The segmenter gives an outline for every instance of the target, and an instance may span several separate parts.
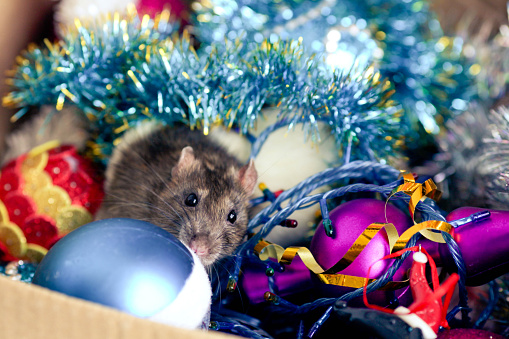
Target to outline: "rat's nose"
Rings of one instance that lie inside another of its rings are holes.
[[[189,246],[193,252],[194,252],[200,257],[204,256],[209,254],[209,248],[205,241],[203,239],[197,238],[192,240],[191,239]]]

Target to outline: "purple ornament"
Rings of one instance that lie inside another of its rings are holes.
[[[437,339],[503,339],[504,337],[500,335],[490,332],[484,330],[476,329],[452,329],[444,331],[438,333]]]
[[[330,268],[340,260],[363,231],[373,222],[384,223],[386,206],[385,202],[373,199],[358,199],[343,204],[331,211],[330,216],[335,234],[334,239],[327,236],[322,223],[319,224],[311,243],[310,249],[317,262],[325,269]],[[315,295],[326,297],[337,297],[353,290],[352,288],[327,285],[319,281],[309,270],[297,255],[291,265],[287,265],[284,272],[275,272],[273,278],[279,295],[283,297],[312,289]],[[380,230],[373,238],[369,244],[349,267],[338,273],[366,278],[369,266],[390,252],[387,236],[385,230]],[[268,278],[264,266],[246,265],[243,269],[243,274],[240,284],[252,303],[264,302],[264,293],[270,290]],[[387,204],[387,221],[394,224],[400,235],[412,225],[412,220],[400,210],[391,204]],[[392,292],[382,291],[377,291],[369,295],[372,301],[381,304],[387,304],[395,298]],[[377,278],[385,272],[394,260],[385,260],[377,263],[372,267],[370,277]],[[393,280],[402,280],[411,264],[410,260],[398,270]],[[351,305],[364,306],[359,298],[350,302]],[[410,302],[410,292],[407,298],[400,298],[401,303],[406,304]],[[398,291],[399,294],[404,294],[408,289]]]
[[[323,269],[329,269],[343,257],[361,234],[373,223],[383,223],[388,222],[394,224],[399,234],[401,234],[410,227],[413,223],[410,217],[393,205],[374,199],[358,199],[341,204],[332,211],[329,216],[332,223],[332,227],[335,234],[333,238],[327,236],[322,221],[318,227],[311,242],[310,249],[314,257]],[[368,276],[368,269],[372,265],[369,278],[378,278],[385,273],[394,260],[378,261],[390,253],[388,238],[385,230],[380,230],[352,263],[345,269],[336,273],[364,278]],[[411,296],[408,288],[395,291],[376,291],[370,294],[370,300],[374,303],[381,305],[386,305],[394,302],[397,297],[400,304],[406,305],[411,302]],[[337,297],[354,290],[350,287],[344,287],[320,283],[318,286],[319,292],[323,297]],[[393,277],[393,281],[404,280],[407,271],[410,267],[412,261],[408,260],[401,267]],[[349,305],[363,307],[362,296],[349,301]]]
[[[285,266],[284,272],[275,272],[273,276],[274,281],[278,289],[278,295],[282,297],[306,291],[314,287],[312,279],[312,273],[305,265],[299,257],[297,256],[290,265]],[[248,264],[242,268],[243,273],[240,284],[250,301],[255,304],[265,301],[264,296],[265,292],[270,291],[269,282],[269,278],[266,273],[266,269],[264,266]]]
[[[325,269],[329,269],[340,260],[369,225],[373,223],[393,223],[400,235],[412,225],[412,220],[400,210],[392,205],[379,200],[371,199],[357,199],[342,204],[334,209],[330,214],[330,218],[335,235],[333,239],[326,235],[322,221],[319,225],[311,242],[310,249],[318,263]],[[382,275],[391,264],[393,260],[377,261],[390,253],[388,238],[385,230],[380,230],[359,255],[347,268],[337,273],[361,277],[367,277],[368,269],[372,265],[369,278],[377,278]],[[396,281],[402,275],[393,277]]]
[[[374,199],[358,199],[343,204],[331,211],[330,216],[335,236],[332,238],[326,235],[323,224],[319,224],[311,243],[310,249],[314,257],[323,269],[329,269],[342,258],[362,232],[372,223],[393,223],[400,235],[414,224],[412,220],[402,211],[390,204]],[[476,220],[453,229],[452,235],[460,247],[467,269],[467,284],[472,286],[486,283],[509,271],[509,211],[491,211],[491,217],[484,220]],[[314,292],[325,297],[337,297],[353,290],[351,288],[328,285],[318,282],[297,256],[291,265],[287,265],[285,273],[275,272],[273,279],[281,296],[286,296],[314,288]],[[368,268],[373,264],[369,278],[378,278],[387,271],[393,260],[377,261],[390,253],[387,236],[385,230],[380,230],[359,255],[348,267],[337,273],[351,276],[366,277]],[[252,303],[264,301],[263,294],[270,289],[264,266],[243,267],[244,275],[241,284]],[[438,266],[443,266],[450,271],[455,271],[456,267],[446,244],[436,243],[423,238],[419,242],[433,258]],[[447,221],[457,220],[485,210],[480,208],[466,207],[455,210],[447,216]],[[371,294],[371,299],[374,303],[387,304],[395,297],[386,291],[378,291]],[[412,261],[406,261],[396,273],[392,280],[403,280]],[[404,289],[396,292],[400,302],[404,305],[411,301],[409,294]]]
[[[490,210],[491,215],[488,219],[465,225],[453,229],[452,236],[459,245],[467,271],[467,285],[475,286],[484,284],[508,272],[509,272],[509,211]],[[470,207],[462,207],[451,212],[447,217],[448,221],[455,220],[466,217],[478,212],[487,210],[482,208]],[[447,246],[440,244],[439,250],[443,264],[450,270],[455,271],[455,267]]]

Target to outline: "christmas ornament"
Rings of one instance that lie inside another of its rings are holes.
[[[63,236],[78,227],[91,221],[102,199],[102,190],[101,183],[91,163],[79,155],[73,146],[58,146],[58,142],[49,142],[36,148],[6,164],[0,173],[0,248],[3,260],[25,259],[34,262],[39,262],[50,247]]]
[[[453,211],[447,216],[447,220],[456,220],[466,218],[472,215],[489,212],[490,216],[481,220],[478,220],[469,225],[462,225],[457,227],[452,230],[451,234],[458,244],[462,254],[466,266],[467,280],[467,284],[473,286],[485,284],[492,280],[509,272],[509,249],[507,245],[509,238],[509,231],[507,225],[509,218],[509,211],[493,210],[489,210],[473,207],[463,207]],[[444,246],[438,245],[442,264],[451,271],[455,270],[455,266],[450,257],[447,250]]]
[[[301,208],[302,203],[306,205],[304,211],[312,206],[312,202],[316,202],[327,193],[315,194],[311,200],[307,195],[313,191],[342,180],[362,180],[386,183],[396,180],[398,173],[392,167],[376,163],[355,161],[340,167],[329,168],[310,177],[288,190],[272,192],[266,187],[261,187],[264,194],[262,198],[253,199],[252,204],[256,205],[270,200],[271,203],[249,221],[248,232],[258,232],[240,248],[236,257],[235,266],[231,271],[229,286],[235,286],[243,257],[250,258],[252,250],[260,240],[265,238],[273,232],[275,227],[289,227],[301,227],[296,220],[291,220],[290,216]],[[241,282],[251,301],[256,303],[264,300],[264,293],[270,290],[266,273],[267,269],[274,269],[274,284],[281,295],[287,295],[300,288],[304,290],[313,286],[309,270],[299,258],[295,258],[292,265],[285,266],[284,274],[279,263],[271,264],[270,260],[261,262],[256,258],[252,264],[250,260],[245,260],[246,266],[242,268],[244,275]],[[373,189],[374,186],[359,184],[346,187],[340,189],[341,192],[354,192]],[[260,250],[269,243],[263,241]],[[388,192],[394,187],[381,189]],[[269,254],[276,258],[278,254]]]
[[[454,273],[449,277],[439,287],[438,273],[434,262],[430,255],[419,247],[412,247],[383,257],[382,260],[396,257],[407,251],[414,250],[412,266],[410,272],[410,284],[414,301],[408,308],[400,306],[394,310],[389,309],[368,303],[366,294],[367,280],[364,285],[364,292],[363,296],[366,306],[387,313],[394,313],[414,328],[420,328],[423,333],[423,338],[430,339],[436,338],[436,334],[440,327],[449,328],[446,318],[448,308],[455,286],[459,279],[458,275]],[[426,262],[430,264],[433,289],[430,287],[426,277]],[[445,295],[444,302],[440,299]],[[368,275],[370,271],[368,268]]]
[[[158,227],[143,221],[119,218],[101,220],[90,223],[72,232],[56,244],[38,266],[33,279],[33,283],[71,296],[95,302],[118,309],[136,316],[167,324],[189,328],[208,327],[211,291],[209,281],[204,268],[197,257],[175,237]]]
[[[451,329],[439,332],[437,338],[442,339],[497,339],[501,339],[505,338],[504,336],[491,332],[483,330],[477,329],[458,328],[456,329]]]
[[[394,238],[394,234],[387,235],[388,230],[381,232],[382,227],[375,227],[374,221],[389,221],[402,236],[412,228],[412,220],[397,208],[382,201],[371,199],[358,199],[345,203],[334,209],[329,216],[335,237],[328,237],[321,222],[312,240],[309,253],[297,248],[282,249],[280,254],[269,254],[273,245],[261,242],[254,250],[262,253],[266,248],[268,252],[262,258],[271,257],[281,258],[281,263],[286,263],[283,271],[276,262],[265,261],[265,266],[258,264],[247,264],[243,270],[244,274],[241,284],[247,295],[253,303],[261,302],[265,291],[277,290],[278,295],[283,297],[296,292],[318,287],[321,295],[331,297],[348,293],[349,288],[362,286],[367,270],[372,264],[370,279],[376,279],[386,272],[393,262],[384,262],[382,267],[377,258],[389,254]],[[470,286],[484,284],[508,271],[507,257],[504,253],[508,237],[503,226],[508,212],[465,207],[454,211],[447,216],[451,227],[447,228],[458,245],[466,265],[466,284]],[[430,254],[437,263],[452,273],[458,269],[447,244],[424,239],[419,242]],[[328,272],[319,272],[318,276],[327,286],[316,284],[308,270],[314,270],[313,261]],[[403,264],[392,277],[393,281],[401,281],[405,279],[408,265]],[[290,258],[297,253],[300,259],[294,263]],[[267,272],[273,272],[269,280]],[[405,303],[405,299],[400,297],[400,302]]]
[[[377,261],[381,254],[394,252],[402,247],[409,235],[420,232],[426,237],[430,237],[419,242],[430,254],[436,262],[452,272],[458,269],[447,244],[426,231],[426,222],[412,226],[411,220],[400,211],[381,201],[369,199],[357,199],[340,205],[328,215],[332,222],[331,226],[335,234],[333,238],[327,236],[322,222],[319,226],[312,240],[309,254],[303,253],[308,268],[316,271],[315,263],[322,267],[318,275],[321,280],[329,284],[342,286],[357,287],[356,279],[364,281],[361,274],[366,274],[368,268]],[[508,212],[465,207],[451,212],[447,217],[448,223],[440,222],[434,229],[449,233],[457,243],[466,265],[466,283],[471,286],[484,284],[508,272],[507,256],[505,253],[509,237],[504,226]],[[298,250],[285,249],[285,253],[277,254],[278,258],[286,258],[283,262],[288,262],[292,254],[301,256]],[[378,263],[370,270],[377,273],[368,278],[378,277],[387,270],[390,265],[380,267]],[[372,221],[379,221],[387,212],[387,220],[394,226],[387,228],[383,223],[377,224]],[[397,280],[405,275],[406,267],[402,266],[395,276]],[[269,244],[259,244],[260,252]],[[398,232],[395,234],[392,227]],[[384,228],[385,232],[380,232]]]
[[[342,204],[333,210],[329,215],[335,235],[334,238],[327,236],[322,221],[318,226],[311,241],[309,252],[294,247],[293,253],[298,253],[299,259],[288,264],[288,258],[283,261],[287,264],[282,272],[275,271],[272,283],[280,296],[290,295],[299,289],[303,290],[314,287],[318,290],[320,295],[329,297],[340,296],[356,288],[362,287],[367,271],[372,265],[370,279],[379,278],[391,265],[393,261],[378,261],[381,257],[390,254],[394,233],[390,237],[385,233],[391,230],[381,231],[382,227],[373,227],[374,222],[390,222],[398,234],[404,234],[412,225],[412,219],[396,207],[379,200],[371,199],[357,199]],[[260,302],[265,291],[271,290],[269,280],[259,266],[248,265],[243,270],[244,276],[241,282],[247,294],[252,302]],[[406,273],[409,265],[403,265],[392,277],[393,281],[402,281],[406,279]],[[322,268],[318,275],[321,283],[312,280],[309,270],[316,270],[315,262]],[[391,293],[380,293],[378,297],[388,302],[395,296]],[[269,243],[256,245],[255,251],[262,252]],[[283,259],[287,251],[290,256],[289,247],[283,255]],[[393,288],[404,286],[395,284]]]
[[[387,246],[381,245],[374,248],[381,250],[386,247],[389,253],[402,249],[414,234],[419,233],[435,242],[446,242],[442,236],[429,230],[449,232],[452,226],[442,221],[436,220],[425,221],[408,228],[403,226],[404,231],[400,236],[397,228],[386,219],[386,223],[367,223],[354,231],[358,235],[354,238],[348,239],[344,243],[340,243],[342,238],[337,236],[337,230],[334,225],[344,225],[343,221],[331,220],[336,214],[349,216],[341,207],[336,208],[330,216],[326,205],[327,199],[334,196],[328,192],[319,200],[323,219],[314,237],[323,234],[342,246],[348,245],[341,252],[336,247],[333,252],[341,253],[342,257],[333,258],[327,267],[323,268],[323,264],[319,263],[313,255],[311,251],[304,247],[284,249],[277,245],[271,245],[261,241],[256,245],[255,250],[259,254],[261,259],[273,258],[286,264],[290,264],[295,256],[299,255],[309,269],[315,273],[324,283],[342,286],[355,287],[360,287],[364,279],[357,275],[353,268],[354,275],[346,274],[336,274],[348,268],[357,258],[361,256],[380,230],[384,228],[387,235]],[[431,179],[418,184],[412,174],[403,174],[403,183],[394,189],[389,198],[398,193],[404,193],[410,197],[409,208],[410,215],[413,219],[415,210],[419,201],[426,197],[438,197],[439,193]],[[383,203],[379,202],[379,209],[367,206],[366,211],[375,211],[373,218],[381,218],[384,212],[387,217],[387,209]],[[331,244],[321,244],[319,239],[316,248],[330,248]],[[357,220],[352,224],[360,224]],[[366,201],[358,200],[362,203]]]
[[[263,220],[268,220],[259,231],[252,237],[239,249],[239,253],[246,251],[246,257],[250,254],[250,243],[263,262],[270,258],[281,264],[290,265],[297,255],[304,261],[306,267],[318,275],[323,282],[350,287],[361,287],[364,278],[344,275],[335,279],[331,277],[340,270],[335,267],[328,269],[322,268],[313,257],[312,253],[306,247],[292,247],[285,249],[278,245],[268,243],[262,240],[272,229],[276,224],[286,224],[286,218],[304,204],[308,209],[314,203],[320,202],[320,207],[325,200],[336,198],[348,192],[375,191],[384,194],[389,194],[393,189],[398,187],[398,183],[394,182],[383,186],[360,184],[350,185],[333,190],[323,194],[316,194],[311,197],[305,197],[306,192],[310,192],[320,186],[328,184],[346,176],[361,178],[365,175],[369,176],[374,175],[377,181],[392,180],[397,173],[385,172],[388,168],[378,164],[371,167],[370,174],[364,173],[364,163],[355,162],[344,166],[329,169],[307,179],[296,187],[278,194],[271,205],[251,219],[248,229],[251,229]],[[235,268],[230,276],[229,286],[234,286],[240,267],[241,260],[237,257]],[[434,213],[424,204],[420,204],[416,207],[421,210],[425,209],[427,213]],[[288,206],[281,210],[278,206],[287,200],[291,202]],[[323,219],[329,219],[329,212],[322,208]],[[413,183],[416,189],[422,185]],[[427,194],[431,194],[434,190],[430,190]],[[407,239],[400,242],[406,244]],[[263,281],[259,287],[264,286]],[[439,227],[439,224],[431,227]],[[255,282],[255,278],[249,280]],[[386,284],[380,282],[381,286]],[[382,229],[378,225],[378,230]],[[348,277],[343,279],[340,277]]]
[[[389,240],[385,232],[374,232],[367,236],[365,232],[369,225],[376,222],[381,223],[388,222],[393,224],[399,235],[412,226],[412,219],[399,209],[391,204],[387,204],[383,201],[372,199],[356,199],[342,204],[331,212],[329,217],[335,234],[334,238],[327,236],[322,222],[320,223],[310,244],[310,250],[317,262],[326,269],[333,267],[346,255],[351,262],[346,268],[340,270],[342,274],[365,278],[369,267],[376,263],[371,269],[371,278],[379,277],[391,265],[391,261],[377,261],[390,253]],[[365,237],[362,244],[358,243],[361,237]],[[401,275],[394,280],[401,280]],[[356,245],[352,246],[355,241]]]
[[[362,286],[363,281],[362,277],[376,258],[384,255],[381,251],[391,251],[393,239],[383,238],[382,233],[378,234],[379,228],[366,228],[372,221],[385,215],[386,220],[392,220],[392,232],[403,233],[411,226],[411,219],[398,209],[381,201],[370,199],[359,199],[343,204],[326,217],[330,223],[328,232],[325,231],[324,226],[320,224],[311,242],[310,251],[305,248],[289,248],[285,250],[262,241],[255,248],[256,252],[263,254],[263,258],[272,257],[287,264],[292,263],[293,258],[297,253],[308,268],[318,275],[323,282],[337,286],[356,287]],[[263,279],[249,278],[245,280],[251,295],[256,298],[257,293],[263,284]],[[302,274],[293,273],[293,281],[305,283],[308,279],[303,268],[297,266],[294,270]],[[283,295],[287,293],[286,285],[283,281],[283,285],[277,288]],[[400,280],[403,276],[405,270],[401,270],[393,279]],[[331,295],[345,294],[344,290],[334,289]],[[375,276],[380,276],[388,267],[380,267]],[[355,244],[350,247],[355,238]],[[344,225],[351,225],[346,229]],[[334,238],[329,236],[334,233]],[[394,238],[394,233],[390,235]],[[256,282],[261,285],[256,286]]]
[[[242,275],[239,282],[241,288],[251,303],[256,304],[266,301],[266,293],[272,291],[277,292],[279,297],[286,297],[297,293],[301,293],[317,287],[316,283],[312,278],[312,274],[300,258],[296,258],[292,265],[282,266],[276,263],[269,262],[263,265],[246,263],[242,269]]]

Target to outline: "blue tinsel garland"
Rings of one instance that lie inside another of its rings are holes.
[[[349,1],[324,0],[320,1],[302,1],[290,0],[273,2],[268,0],[214,0],[197,2],[192,6],[196,9],[195,22],[197,36],[207,44],[220,41],[225,37],[234,38],[245,35],[248,40],[261,41],[266,38],[273,42],[282,39],[303,37],[304,44],[313,52],[325,55],[329,65],[348,70],[354,60],[367,64],[373,62],[377,64],[383,76],[394,82],[397,90],[395,99],[403,104],[405,111],[404,128],[409,125],[416,129],[419,122],[428,133],[436,134],[444,121],[467,108],[467,104],[475,93],[470,66],[462,54],[463,39],[444,36],[438,21],[430,10],[427,2],[422,0],[388,1],[375,0]]]
[[[94,155],[104,158],[109,155],[115,142],[125,130],[145,119],[156,119],[170,125],[180,121],[203,130],[205,134],[215,123],[238,128],[245,134],[254,127],[264,105],[275,105],[279,107],[279,123],[291,127],[302,123],[309,135],[316,137],[319,121],[329,125],[339,151],[348,154],[349,159],[377,160],[393,153],[402,136],[399,129],[400,113],[395,102],[390,98],[394,91],[390,82],[382,78],[373,67],[350,72],[330,71],[321,60],[309,56],[298,40],[241,44],[240,40],[212,44],[210,54],[196,53],[188,38],[164,38],[173,26],[166,24],[164,29],[150,20],[140,20],[136,15],[121,19],[116,16],[111,20],[89,28],[79,25],[56,44],[47,43],[47,47],[31,47],[22,57],[11,81],[14,90],[4,99],[4,104],[21,108],[16,117],[22,116],[30,106],[55,105],[58,112],[66,104],[76,105],[87,115],[94,138]]]

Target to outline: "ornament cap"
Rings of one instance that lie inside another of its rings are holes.
[[[420,263],[424,264],[428,262],[428,260],[425,254],[421,252],[415,252],[413,255],[413,260]]]

